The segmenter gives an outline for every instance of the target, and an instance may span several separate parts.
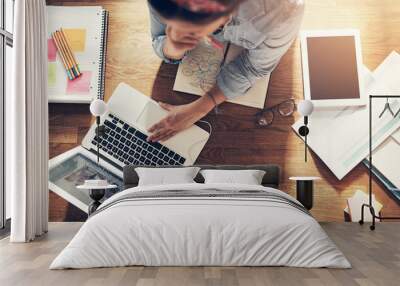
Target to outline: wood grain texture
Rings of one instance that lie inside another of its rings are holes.
[[[276,286],[285,285],[291,286],[295,285],[304,286],[318,285],[373,286],[397,286],[399,281],[398,274],[400,270],[400,223],[379,223],[375,232],[370,232],[367,225],[361,226],[355,223],[321,223],[324,229],[352,264],[352,269],[318,269],[279,267],[133,267],[106,268],[78,270],[48,270],[49,265],[52,261],[68,243],[80,227],[82,223],[49,223],[49,233],[28,244],[9,243],[8,238],[0,241],[0,285],[7,286],[14,286],[27,285],[33,286],[62,285],[99,285],[174,286],[194,285],[205,286],[263,286],[272,285]]]
[[[290,176],[306,175],[319,176],[324,179],[315,184],[315,199],[312,213],[319,221],[342,221],[346,198],[350,197],[359,189],[367,192],[368,172],[364,166],[359,165],[342,180],[338,181],[325,165],[315,154],[311,153],[308,164],[304,162],[304,145],[291,129],[291,125],[299,115],[288,118],[276,118],[272,127],[266,129],[258,128],[254,123],[254,116],[256,109],[226,103],[221,106],[222,115],[209,114],[206,118],[213,126],[213,134],[196,163],[203,164],[251,164],[274,163],[281,165],[283,171],[281,185],[281,189],[293,195],[295,194],[295,183],[288,180]],[[110,20],[106,74],[106,98],[110,97],[113,91],[120,82],[125,82],[157,100],[161,100],[174,104],[186,103],[197,97],[172,91],[177,66],[162,63],[153,52],[150,41],[148,12],[145,0],[103,0],[101,1],[48,1],[48,3],[60,5],[101,5],[110,11]],[[351,28],[360,29],[364,63],[372,70],[393,50],[400,50],[400,4],[398,0],[307,0],[303,25],[304,29]],[[55,156],[79,144],[90,124],[91,120],[87,104],[77,108],[67,105],[50,105],[50,155]],[[266,105],[271,106],[287,98],[294,98],[298,100],[303,98],[299,42],[295,41],[290,49],[271,76]],[[373,188],[377,198],[384,206],[383,215],[400,215],[400,208],[375,180]],[[57,128],[71,133],[62,137]],[[62,220],[62,217],[49,217],[53,220]],[[76,142],[71,142],[74,137],[78,136]]]

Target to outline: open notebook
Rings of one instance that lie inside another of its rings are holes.
[[[205,42],[201,42],[198,46],[187,55],[179,65],[174,85],[173,90],[198,95],[203,95],[207,91],[215,84],[216,78],[220,69],[220,65],[223,59],[223,51],[216,48]],[[269,80],[269,76],[266,78],[261,78],[248,90],[246,94],[237,98],[227,101],[234,103],[257,108],[264,108]],[[243,48],[231,44],[226,57],[226,63],[228,63],[237,57]]]
[[[106,48],[108,24],[108,12],[104,10],[101,6],[76,6],[72,7],[48,6],[47,9],[48,22],[47,26],[48,32],[48,92],[49,102],[82,103],[88,103],[97,98],[103,98],[104,92],[104,83],[105,61]],[[66,72],[50,34],[61,28],[64,30],[80,67],[82,74],[79,78],[72,80],[68,80]]]

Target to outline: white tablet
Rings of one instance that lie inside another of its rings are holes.
[[[109,197],[118,192],[123,191],[123,185],[122,172],[118,169],[101,159],[100,160],[99,164],[97,164],[96,155],[90,152],[81,146],[78,146],[55,157],[49,160],[49,189],[80,209],[85,212],[88,212],[88,208],[92,200],[89,196],[88,190],[77,189],[77,186],[83,184],[86,179],[105,179],[111,184],[116,184],[118,188],[107,190],[104,199]]]
[[[364,93],[362,78],[362,57],[359,30],[347,30],[303,31],[300,36],[301,40],[302,67],[303,73],[304,98],[312,101],[316,107],[349,106],[365,105],[367,102],[367,98]]]

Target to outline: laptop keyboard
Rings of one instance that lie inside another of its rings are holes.
[[[186,159],[158,142],[147,142],[147,136],[135,128],[126,123],[112,114],[108,114],[108,115],[104,122],[105,130],[105,134],[99,139],[100,149],[112,156],[123,164],[128,165],[146,165],[150,166],[169,165],[183,165]],[[97,146],[98,137],[96,136],[92,141],[93,145]]]

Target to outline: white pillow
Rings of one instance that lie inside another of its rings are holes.
[[[204,178],[206,184],[213,183],[233,183],[240,184],[257,185],[261,185],[264,176],[266,172],[261,170],[223,170],[207,169],[200,172]]]
[[[138,175],[139,179],[138,185],[140,186],[157,185],[174,184],[195,183],[194,179],[201,168],[197,167],[172,168],[151,168],[139,167],[134,169]]]

